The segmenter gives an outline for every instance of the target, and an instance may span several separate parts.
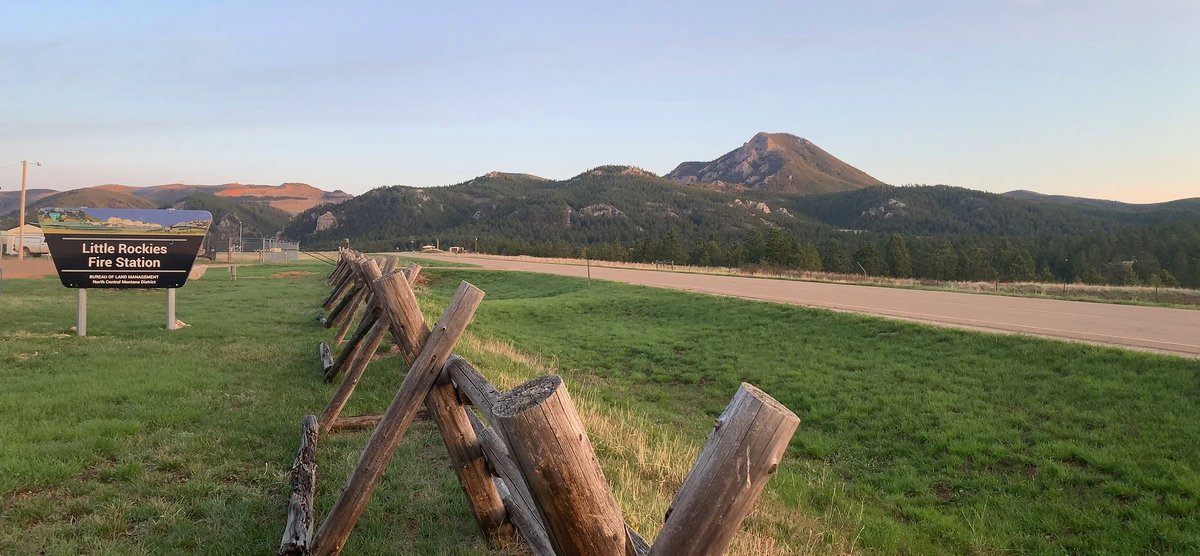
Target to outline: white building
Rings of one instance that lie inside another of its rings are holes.
[[[0,232],[0,252],[5,255],[16,255],[19,238],[19,226],[11,229]],[[24,224],[24,233],[26,244],[31,246],[35,245],[39,246],[44,244],[44,237],[42,231],[38,226],[30,224]]]

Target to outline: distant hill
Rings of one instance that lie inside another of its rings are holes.
[[[1113,213],[1138,214],[1156,214],[1181,212],[1185,214],[1191,214],[1200,209],[1200,197],[1188,198],[1165,202],[1140,204],[1060,195],[1048,195],[1026,190],[1016,190],[1002,194],[1007,197],[1043,203],[1049,203],[1109,211]]]
[[[1058,195],[1049,195],[1027,190],[1015,190],[1001,194],[1006,197],[1028,201],[1043,202],[1080,206],[1114,209],[1124,209],[1136,207],[1136,205],[1115,201]]]
[[[283,232],[290,222],[292,215],[266,203],[253,201],[246,201],[240,198],[219,197],[210,193],[196,192],[187,197],[177,200],[169,205],[171,209],[208,210],[213,216],[213,221],[208,234],[209,243],[214,249],[223,251],[227,248],[229,238],[244,238],[249,239],[265,237],[272,238]]]
[[[206,192],[202,186],[155,188],[139,188],[109,185],[61,192],[50,191],[50,195],[38,196],[37,200],[27,203],[29,210],[27,221],[36,221],[37,208],[54,206],[62,207],[139,208],[165,208],[206,210],[213,214],[213,222],[208,235],[208,244],[219,250],[224,249],[230,238],[247,238],[274,237],[285,229],[292,218],[291,214],[251,195],[219,196]],[[17,217],[15,211],[0,219],[0,224],[10,227],[16,223]],[[152,195],[143,196],[132,194],[147,189]],[[179,193],[188,193],[180,198]]]
[[[198,193],[206,193],[218,196],[251,201],[260,201],[291,214],[295,214],[322,203],[334,203],[346,200],[353,196],[338,190],[328,192],[304,183],[286,183],[276,186],[231,183],[219,185],[202,185],[168,184],[156,186],[137,187],[114,184],[107,184],[84,189],[94,189],[129,194],[149,199],[159,204],[171,203]]]
[[[351,199],[352,195],[337,190],[330,192],[302,183],[287,183],[277,186],[233,184],[201,185],[169,184],[154,186],[138,187],[116,184],[108,184],[77,189],[64,192],[46,189],[32,189],[27,191],[26,206],[31,214],[47,203],[59,206],[82,206],[116,208],[158,208],[171,205],[199,193],[255,204],[266,204],[290,215],[298,213],[320,204],[336,203]],[[0,191],[0,225],[15,224],[19,205],[19,191]],[[283,227],[279,226],[269,231],[273,233]]]
[[[341,203],[318,205],[294,217],[283,234],[313,248],[333,247],[346,237],[359,250],[387,250],[432,244],[480,249],[489,253],[579,257],[586,246],[588,257],[640,261],[666,260],[699,264],[736,265],[754,264],[941,279],[992,280],[1057,280],[1123,284],[1135,281],[1200,286],[1200,201],[1188,200],[1152,205],[1026,199],[948,186],[867,186],[848,191],[818,194],[760,189],[714,189],[679,183],[630,166],[600,166],[560,182],[522,174],[494,172],[453,186],[430,188],[382,187]]]
[[[778,229],[818,237],[835,233],[910,234],[924,236],[1077,236],[1096,231],[1114,231],[1133,226],[1164,224],[1200,219],[1200,203],[1187,200],[1152,205],[1133,205],[1103,201],[1068,204],[1027,199],[949,186],[872,186],[838,193],[812,194],[750,190],[726,191],[694,188],[630,166],[601,166],[564,181],[555,181],[521,174],[491,173],[457,185],[432,188],[390,187],[377,189],[340,204],[319,206],[298,215],[288,227],[285,235],[331,247],[343,238],[368,242],[367,248],[393,248],[410,239],[430,242],[437,234],[448,240],[481,235],[528,242],[561,241],[576,245],[618,242],[627,244],[674,230],[682,241],[740,238],[752,230]],[[318,231],[317,219],[327,212],[336,224]]]
[[[711,162],[683,162],[665,177],[686,184],[697,184],[730,190],[746,189],[785,193],[814,194],[846,191],[885,184],[862,171],[838,159],[806,139],[784,133],[759,133],[742,146]]]
[[[31,209],[42,207],[92,207],[115,208],[158,208],[158,203],[142,197],[120,191],[91,188],[85,188],[56,193],[42,198],[37,201],[28,205]]]
[[[19,189],[12,191],[0,191],[0,217],[7,217],[10,213],[14,213],[18,211],[20,202],[20,190]],[[60,193],[59,191],[47,189],[28,189],[26,192],[26,203],[27,207],[48,196]]]
[[[602,166],[558,182],[521,174],[492,173],[452,186],[428,188],[397,186],[376,189],[340,204],[318,206],[296,216],[285,234],[317,246],[330,246],[348,237],[360,248],[390,249],[438,240],[463,245],[473,244],[474,236],[524,243],[576,245],[623,244],[628,248],[641,238],[663,236],[673,230],[682,240],[708,236],[739,237],[754,229],[773,227],[795,230],[818,225],[766,206],[751,206],[736,194],[689,187],[631,166]],[[317,220],[328,211],[337,225],[318,231]]]

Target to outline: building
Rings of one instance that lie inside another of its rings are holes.
[[[19,238],[20,227],[16,227],[8,230],[0,231],[0,253],[7,255],[16,255]],[[26,243],[38,254],[44,253],[44,237],[42,231],[38,226],[31,224],[24,224],[24,234]]]

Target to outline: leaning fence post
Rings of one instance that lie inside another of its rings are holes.
[[[341,351],[335,363],[327,369],[324,375],[325,382],[330,382],[345,368],[347,364],[358,358],[363,343],[366,339],[376,320],[383,318],[378,309],[377,297],[371,291],[367,296],[367,302],[357,329],[347,344]],[[360,278],[368,285],[383,275],[378,266],[373,260],[365,259],[359,269]],[[410,284],[413,278],[409,278]]]
[[[625,523],[574,405],[559,376],[551,375],[531,380],[500,396],[493,409],[511,451],[543,516],[552,545],[559,556],[608,556],[634,553],[626,534]]]
[[[437,425],[445,443],[452,467],[468,500],[468,504],[480,528],[491,543],[501,545],[508,543],[514,537],[512,525],[507,521],[503,501],[486,469],[479,441],[445,369],[430,389],[425,403],[432,419]],[[378,295],[391,321],[394,338],[401,347],[406,359],[414,362],[413,350],[419,348],[431,334],[417,306],[405,307],[395,302],[410,298],[407,294],[400,295],[395,283],[379,280],[374,283],[380,292],[392,289],[399,295]],[[413,270],[412,279],[419,268],[410,266]],[[415,296],[409,302],[415,304]]]
[[[315,416],[307,415],[303,420],[300,446],[293,464],[292,473],[292,491],[289,501],[289,509],[287,521],[280,546],[277,551],[279,556],[308,554],[311,547],[315,516],[313,504],[315,491],[316,471],[315,455],[317,439],[317,421]]]
[[[330,294],[322,303],[322,307],[327,310],[331,308],[336,300],[340,297],[353,282],[353,274],[350,270],[351,257],[347,251],[341,251],[338,267],[330,281],[333,288]]]
[[[370,291],[368,287],[363,287],[355,297],[351,300],[349,305],[346,310],[342,313],[333,317],[335,319],[342,319],[333,342],[336,345],[341,345],[354,321],[354,316],[357,311],[359,306],[367,302],[369,298]]]
[[[398,392],[381,419],[337,501],[323,521],[313,540],[313,554],[320,556],[339,553],[372,494],[397,447],[416,415],[454,346],[472,318],[477,307],[484,295],[482,291],[464,281],[439,321],[420,347]],[[416,299],[403,276],[398,276],[398,282],[414,306]],[[375,283],[391,283],[386,275]],[[381,296],[381,302],[387,308],[389,300]],[[389,293],[386,288],[375,290],[380,294]]]
[[[321,432],[329,432],[355,390],[371,359],[387,333],[387,324],[379,319],[369,330],[368,338],[355,351],[349,361],[349,368],[342,381],[321,415],[320,422]]]
[[[481,445],[458,394],[450,380],[447,372],[443,371],[426,399],[426,406],[433,420],[438,427],[448,452],[450,461],[478,525],[492,546],[500,546],[515,541],[515,532],[500,495],[488,470]]]
[[[771,475],[775,473],[789,442],[799,423],[799,419],[793,412],[753,385],[743,383],[717,421],[695,464],[677,493],[665,517],[664,525],[649,551],[652,556],[715,556],[724,554],[744,518],[749,514]]]

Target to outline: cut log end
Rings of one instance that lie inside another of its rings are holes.
[[[562,384],[562,378],[557,375],[548,375],[533,379],[514,388],[497,399],[493,407],[493,411],[496,416],[502,418],[513,417],[522,412],[542,403],[557,391]]]
[[[752,384],[743,382],[740,389],[774,411],[784,416],[783,419],[789,421],[794,421],[799,422],[799,417],[794,414],[791,410],[768,394]]]

